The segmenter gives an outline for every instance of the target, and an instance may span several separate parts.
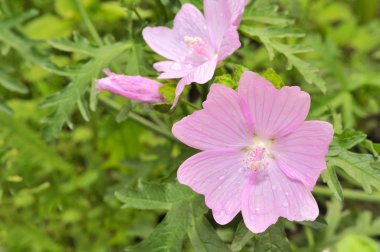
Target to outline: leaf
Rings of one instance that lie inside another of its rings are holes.
[[[139,181],[137,189],[126,189],[119,191],[115,193],[116,197],[123,203],[125,208],[150,209],[170,209],[176,204],[182,201],[187,200],[193,198],[195,194],[187,187],[180,184],[174,183],[159,184],[153,183],[148,183]]]
[[[329,157],[330,156],[335,156],[339,154],[341,150],[348,150],[362,142],[366,139],[367,135],[359,131],[358,131],[351,129],[346,129],[340,134],[336,134],[330,147]]]
[[[216,76],[213,82],[216,83],[221,84],[234,89],[237,87],[237,83],[235,82],[230,74],[224,74],[222,75]]]
[[[327,223],[323,218],[319,216],[315,221],[308,221],[298,222],[301,224],[305,226],[311,227],[311,228],[319,230],[317,229],[324,229],[326,228],[328,224]]]
[[[159,88],[159,91],[164,98],[168,104],[172,104],[174,102],[175,96],[175,89],[176,89],[175,85],[167,84],[163,85]]]
[[[0,85],[4,87],[6,89],[10,91],[16,92],[21,94],[25,94],[28,93],[28,87],[23,84],[13,79],[9,76],[2,72],[0,72]]]
[[[129,46],[129,44],[121,43],[117,43],[115,44],[98,48],[95,57],[80,67],[80,71],[78,74],[71,76],[71,83],[61,91],[47,98],[43,105],[44,107],[51,106],[57,107],[56,108],[53,113],[48,116],[44,121],[45,125],[43,132],[46,139],[57,138],[64,124],[69,121],[69,117],[73,112],[76,106],[77,101],[89,90],[92,83],[93,78],[96,78],[101,69],[105,68],[107,66]]]
[[[257,1],[257,3],[253,4],[251,10],[252,14],[258,13],[263,16],[267,13],[271,17],[268,19],[261,17],[262,23],[265,23],[264,27],[257,25],[255,26],[242,24],[239,29],[245,35],[253,39],[257,39],[263,43],[268,52],[269,59],[273,60],[276,52],[285,56],[288,62],[288,69],[295,67],[308,83],[316,85],[322,92],[326,92],[326,83],[320,76],[319,69],[297,56],[296,54],[309,52],[313,51],[311,49],[300,45],[287,45],[279,39],[288,38],[299,38],[304,36],[305,34],[298,30],[288,27],[294,22],[289,20],[284,21],[283,17],[276,20],[279,22],[268,22],[268,20],[274,20],[278,8],[275,7],[270,10],[270,5],[266,4],[260,7],[261,1]],[[263,7],[265,11],[262,11]],[[256,21],[260,21],[257,18]]]
[[[343,199],[343,194],[341,185],[337,177],[334,166],[330,166],[330,164],[324,172],[323,170],[322,176],[323,180],[327,183],[329,188],[333,193],[334,196],[340,201],[344,200]]]
[[[188,235],[195,251],[198,252],[212,252],[216,251],[225,252],[229,252],[231,251],[228,247],[220,238],[217,234],[212,226],[209,222],[203,215],[209,211],[204,205],[203,201],[203,197],[197,197],[193,204],[191,206],[191,212],[189,216],[190,220],[191,220],[189,229],[188,230]]]
[[[274,85],[276,89],[280,89],[285,86],[285,85],[281,77],[276,73],[274,69],[270,68],[260,75],[263,77],[273,84]]]
[[[380,164],[375,160],[373,156],[368,154],[359,154],[343,150],[338,154],[338,156],[328,158],[328,162],[330,166],[335,166],[339,167],[347,173],[351,177],[361,185],[367,193],[372,193],[372,186],[380,191],[380,169],[375,166]]]
[[[132,104],[130,100],[127,100],[126,102],[119,112],[116,117],[116,122],[120,123],[128,119],[130,113],[132,109]]]
[[[269,227],[263,234],[255,235],[255,242],[254,251],[257,252],[291,252],[291,249],[287,238],[284,229],[283,225],[281,221],[280,221],[275,224]]]
[[[183,251],[182,248],[183,239],[186,233],[188,226],[190,225],[188,216],[190,210],[190,206],[189,202],[183,202],[174,205],[171,211],[169,211],[165,218],[150,235],[149,237],[135,247],[131,248],[127,248],[126,251],[141,252],[179,252]]]
[[[0,99],[0,111],[9,115],[13,113],[13,110],[5,104],[3,100]]]
[[[54,15],[46,14],[34,19],[28,23],[23,29],[24,32],[29,38],[37,40],[43,40],[66,36],[70,35],[72,28],[72,23],[62,19]]]
[[[200,252],[215,252],[213,251],[227,252],[232,251],[228,247],[220,238],[216,233],[214,229],[206,218],[202,216],[203,217],[193,218],[192,219],[194,222],[191,226],[189,233],[190,239],[195,251]]]
[[[235,232],[234,239],[233,239],[231,247],[232,251],[236,252],[241,251],[244,247],[254,236],[254,234],[245,226],[244,221],[240,221],[237,228]]]

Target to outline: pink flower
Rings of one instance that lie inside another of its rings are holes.
[[[162,85],[161,83],[154,81],[150,79],[139,76],[129,76],[117,74],[113,73],[106,69],[104,73],[108,75],[108,77],[97,80],[96,87],[100,90],[106,90],[129,99],[151,104],[160,103],[166,102],[162,96],[159,91],[159,89]]]
[[[205,195],[206,205],[212,210],[215,220],[220,224],[228,224],[241,210],[246,226],[254,233],[263,232],[281,216],[293,221],[315,220],[319,212],[317,204],[311,193],[321,172],[326,168],[325,157],[333,136],[332,124],[320,121],[304,121],[308,113],[310,105],[310,96],[298,87],[284,87],[279,91],[268,81],[252,72],[244,72],[237,92],[223,85],[213,84],[207,99],[203,104],[203,109],[192,114],[174,125],[173,134],[186,145],[203,151],[187,159],[178,170],[178,179],[181,183],[189,186],[198,193]]]
[[[175,106],[185,86],[194,82],[201,84],[208,82],[212,77],[215,71],[217,64],[229,56],[241,46],[237,29],[240,22],[247,0],[204,0],[204,6],[205,16],[196,7],[191,4],[184,4],[174,20],[174,26],[172,30],[166,27],[148,27],[143,30],[143,36],[148,45],[156,52],[169,60],[160,62],[154,64],[154,68],[160,72],[164,72],[158,77],[163,79],[182,78],[177,86],[176,93],[176,98],[174,102],[173,107]]]

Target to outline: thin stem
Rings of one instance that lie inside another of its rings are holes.
[[[343,194],[345,199],[351,200],[364,201],[369,202],[380,203],[380,193],[376,192],[369,194],[366,193],[361,191],[349,189],[343,189]],[[332,196],[332,193],[329,188],[321,186],[316,186],[313,191],[316,194],[326,196]]]
[[[172,141],[177,141],[177,139],[166,129],[160,127],[149,120],[136,113],[131,111],[128,115],[128,118],[153,131]],[[101,97],[100,96],[99,101],[108,107],[115,111],[120,111],[120,106],[108,98]]]
[[[98,45],[102,45],[103,44],[102,40],[94,26],[87,13],[81,4],[79,0],[74,0],[74,3],[79,14],[82,20],[89,31],[91,35],[95,41]]]

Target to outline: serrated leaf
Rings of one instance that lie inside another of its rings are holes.
[[[159,184],[153,183],[139,182],[137,189],[126,189],[119,191],[115,193],[116,197],[122,202],[124,203],[124,207],[128,207],[140,209],[171,209],[173,205],[185,200],[188,200],[194,197],[195,194],[187,187],[180,184],[174,183]]]
[[[221,84],[234,89],[237,87],[237,83],[235,82],[230,74],[224,74],[215,77],[214,82],[215,83]]]
[[[273,84],[274,85],[276,89],[280,89],[285,86],[285,85],[281,77],[276,73],[274,69],[270,68],[260,75],[263,77]]]
[[[328,224],[327,223],[323,218],[319,216],[315,221],[308,221],[298,222],[301,224],[305,226],[312,227],[310,228],[317,229],[322,229],[326,228]]]
[[[364,189],[368,193],[372,193],[372,186],[380,191],[380,169],[375,166],[380,164],[375,160],[373,156],[368,154],[360,154],[342,150],[338,156],[328,158],[329,165],[331,165],[339,167],[347,173],[354,180],[358,182]]]
[[[189,225],[189,220],[188,216],[190,211],[191,211],[189,202],[183,202],[174,205],[171,211],[169,211],[165,218],[150,235],[149,237],[135,247],[131,248],[127,248],[126,251],[135,252],[169,252],[181,252],[183,251],[182,247],[183,239],[186,233],[187,229]]]
[[[343,199],[343,194],[341,185],[337,177],[336,172],[334,166],[332,166],[328,165],[327,169],[322,173],[322,177],[323,179],[327,184],[329,188],[333,193],[334,196],[340,201],[344,200]]]
[[[245,226],[244,221],[240,221],[237,228],[235,232],[234,239],[233,239],[231,247],[232,251],[236,252],[241,251],[244,247],[254,236],[254,234]]]
[[[7,90],[19,93],[24,94],[28,93],[28,88],[23,84],[14,79],[2,72],[0,72],[0,85],[7,89]]]
[[[291,252],[291,249],[287,238],[284,229],[283,225],[280,220],[277,223],[269,227],[263,234],[255,235],[255,242],[254,251],[257,252]]]
[[[203,215],[209,210],[204,206],[203,197],[198,197],[191,206],[191,213],[189,214],[190,222],[190,226],[188,230],[188,235],[195,251],[198,252],[212,252],[216,251],[225,252],[231,252],[227,245],[222,241],[215,231],[215,230],[209,222]]]
[[[235,83],[239,83],[241,76],[245,71],[249,71],[250,70],[246,67],[242,65],[238,64],[233,64],[233,78],[235,82]]]

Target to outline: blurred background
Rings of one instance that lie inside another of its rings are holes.
[[[0,251],[122,251],[126,246],[136,244],[147,237],[166,214],[161,211],[144,211],[122,208],[123,204],[115,196],[115,191],[126,186],[135,186],[138,180],[163,180],[173,177],[180,163],[195,152],[170,140],[170,125],[194,109],[182,106],[169,117],[160,110],[107,94],[101,94],[98,98],[94,86],[94,80],[102,76],[101,69],[109,66],[115,72],[133,75],[156,76],[151,64],[160,58],[150,51],[142,39],[140,30],[149,25],[169,25],[175,14],[184,2],[191,2],[201,8],[203,1],[161,0],[132,0],[110,1],[88,0],[0,0]],[[243,47],[226,62],[226,70],[231,69],[233,63],[238,63],[259,72],[271,67],[279,73],[287,84],[296,84],[312,94],[313,103],[310,117],[333,121],[338,130],[353,128],[368,136],[367,145],[375,156],[379,149],[380,131],[380,0],[277,0],[262,4],[250,2],[244,17],[241,30]],[[359,252],[380,251],[380,198],[364,202],[352,200],[340,202],[328,193],[321,192],[317,198],[329,226],[322,231],[301,230],[296,226],[289,225],[288,237],[295,251],[317,251],[315,243],[320,251]],[[277,39],[285,45],[301,44],[314,51],[301,49],[299,58],[294,59],[292,52],[277,47],[264,42],[265,36]],[[217,232],[224,241],[231,243],[236,222],[224,227],[218,227]],[[207,90],[188,89],[189,100],[198,106]],[[345,188],[358,189],[359,185],[342,172],[337,174]],[[255,35],[246,27],[270,27],[274,33]],[[155,132],[149,128],[150,123],[160,124],[165,132]],[[326,86],[326,95],[322,94],[317,86]],[[364,145],[355,150],[367,153]],[[294,65],[293,69],[288,69],[288,62]]]

